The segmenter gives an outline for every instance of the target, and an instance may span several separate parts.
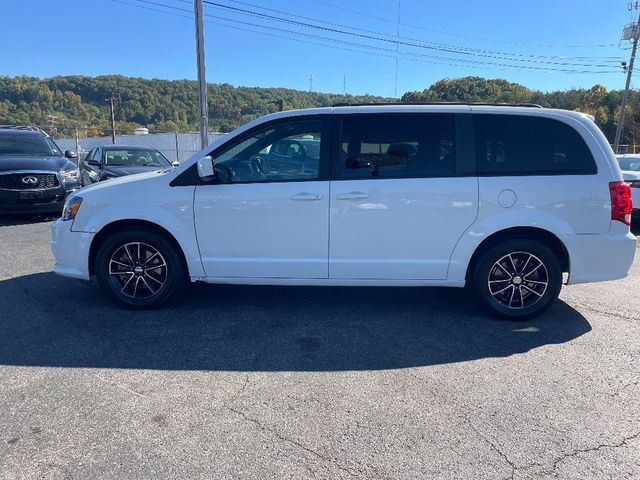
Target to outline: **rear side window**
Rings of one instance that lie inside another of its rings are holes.
[[[343,179],[390,178],[400,178],[453,176],[455,161],[455,136],[454,115],[387,115],[345,116],[342,121],[341,147],[338,176]]]
[[[478,175],[543,175],[566,174],[595,174],[597,171],[594,159],[588,147],[577,131],[568,125],[553,119],[511,115],[474,114],[473,119],[475,134],[477,170]]]

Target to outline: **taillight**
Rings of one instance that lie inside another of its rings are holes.
[[[611,200],[611,219],[614,220],[620,221],[629,226],[631,222],[632,202],[630,185],[624,182],[610,182],[609,185]]]

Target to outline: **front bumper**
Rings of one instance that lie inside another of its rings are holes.
[[[65,199],[68,193],[63,186],[57,188],[40,190],[8,190],[0,189],[0,213],[32,213],[55,212],[60,212],[63,207]]]
[[[59,219],[51,226],[52,234],[51,245],[52,251],[56,261],[54,272],[59,275],[83,280],[90,280],[89,267],[89,254],[91,242],[95,233],[75,232],[71,230],[73,221],[63,221]]]

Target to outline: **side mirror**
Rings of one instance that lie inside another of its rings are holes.
[[[100,162],[99,162],[95,160],[89,160],[85,162],[87,165],[96,167],[100,167]]]
[[[66,150],[64,153],[64,157],[68,158],[69,159],[73,159],[77,158],[77,155],[75,151],[70,150]]]
[[[211,156],[206,156],[198,160],[197,164],[198,176],[202,179],[209,180],[214,179],[216,175],[214,167],[214,162]]]
[[[174,167],[176,167],[180,165],[180,162],[178,161],[175,161],[171,162],[171,165]]]

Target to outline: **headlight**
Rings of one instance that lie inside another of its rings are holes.
[[[66,201],[62,213],[61,220],[66,221],[75,219],[78,212],[82,203],[82,197],[76,196],[70,196]]]
[[[78,179],[80,175],[79,169],[72,169],[74,170],[61,171],[60,173],[64,180]]]

